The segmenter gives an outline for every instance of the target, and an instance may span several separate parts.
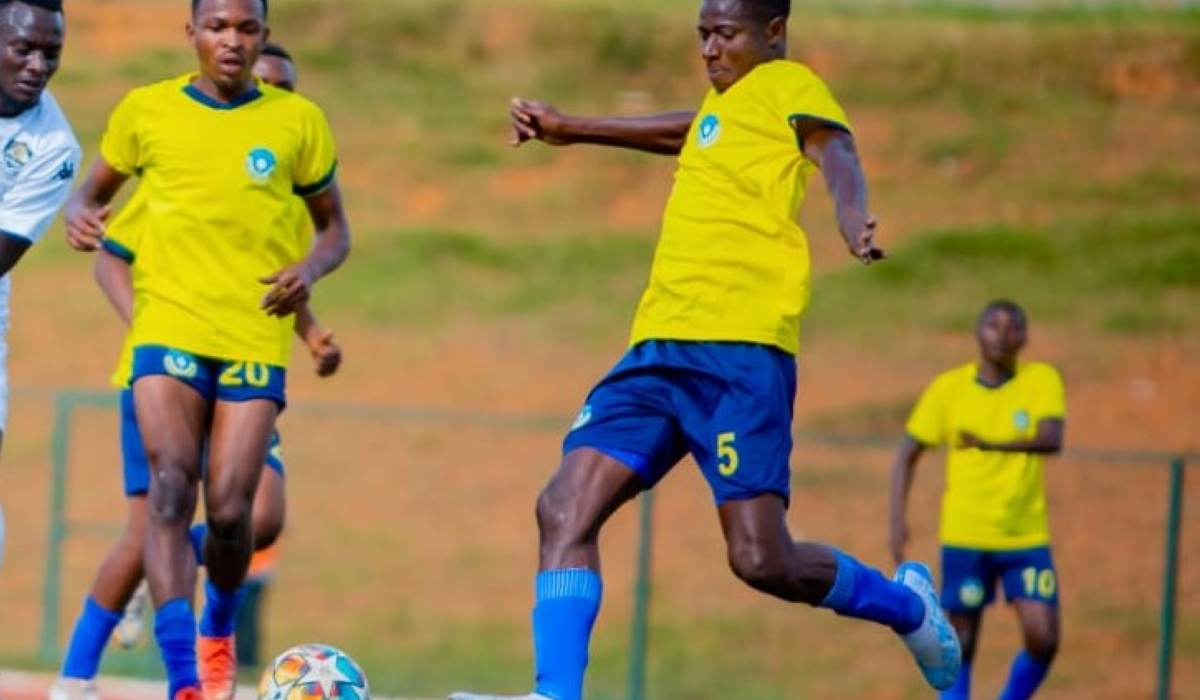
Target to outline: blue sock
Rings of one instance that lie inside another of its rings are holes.
[[[123,617],[121,613],[108,610],[101,606],[89,595],[85,600],[79,617],[76,622],[64,660],[61,674],[66,678],[92,679],[96,676],[103,652],[114,629]]]
[[[1035,659],[1023,650],[1016,655],[1011,666],[1008,681],[998,700],[1029,700],[1048,674],[1049,665]]]
[[[196,623],[191,604],[186,598],[176,598],[162,605],[155,613],[155,636],[166,672],[168,685],[168,697],[173,698],[179,690],[188,687],[199,688],[196,651]]]
[[[203,544],[207,530],[207,525],[204,523],[197,523],[190,528],[189,532],[189,536],[197,564],[204,565],[203,548]]]
[[[207,637],[226,637],[234,634],[236,615],[239,605],[244,594],[244,586],[240,586],[232,591],[225,591],[216,587],[210,582],[205,582],[206,600],[199,626],[200,634]]]
[[[834,584],[819,606],[830,609],[842,616],[868,620],[889,626],[902,635],[918,629],[923,621],[925,609],[923,600],[914,592],[905,586],[889,579],[877,570],[867,567],[845,553],[835,550],[837,569]]]
[[[958,677],[950,688],[941,692],[939,696],[940,700],[970,700],[971,677],[972,663],[966,660],[963,660]]]
[[[581,700],[584,674],[588,661],[588,650],[592,629],[598,613],[602,596],[602,581],[597,573],[587,569],[566,569],[539,573],[536,580],[536,601],[532,616],[536,679],[535,692],[557,700]]]

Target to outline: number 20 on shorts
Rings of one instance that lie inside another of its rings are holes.
[[[269,366],[262,363],[237,361],[229,364],[221,373],[219,377],[220,385],[230,387],[249,386],[259,388],[268,386],[271,375]]]

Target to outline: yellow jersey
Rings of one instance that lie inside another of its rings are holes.
[[[1046,545],[1050,540],[1044,484],[1044,460],[1040,454],[992,451],[958,447],[958,436],[966,430],[987,442],[1008,442],[1033,438],[1042,420],[1066,418],[1064,388],[1060,375],[1051,365],[1035,362],[1019,363],[1014,377],[1000,387],[988,388],[977,382],[977,367],[974,361],[941,374],[925,389],[906,425],[907,432],[915,441],[928,446],[946,445],[948,452],[945,485],[941,510],[940,539],[944,545],[988,550],[1011,550]]]
[[[101,143],[101,157],[118,172],[140,176],[139,188],[146,190],[142,225],[147,232],[138,249],[138,262],[150,271],[136,276],[132,343],[164,345],[214,359],[256,362],[287,367],[293,319],[269,317],[259,306],[268,286],[258,280],[302,259],[309,241],[297,233],[293,195],[310,196],[330,187],[336,170],[335,143],[322,111],[304,97],[264,84],[231,104],[217,103],[193,87],[190,74],[132,90],[114,110]]]
[[[810,262],[806,235],[796,219],[806,196],[806,182],[817,166],[804,155],[792,123],[799,117],[812,117],[849,132],[849,121],[823,81],[804,65],[777,59],[757,66],[723,93],[710,89],[693,121],[678,160],[649,280],[638,307],[631,334],[632,345],[649,339],[752,342],[774,346],[793,354],[799,349],[799,319],[809,300]]]

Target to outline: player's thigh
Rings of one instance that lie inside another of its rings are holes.
[[[691,343],[679,345],[696,371],[686,373],[686,388],[677,404],[678,419],[688,447],[709,484],[718,505],[770,494],[777,495],[785,506],[790,498],[790,459],[793,446],[792,423],[796,386],[796,365],[792,356],[770,346],[744,343]]]
[[[951,613],[967,615],[977,614],[994,601],[998,573],[995,567],[991,552],[974,548],[943,546],[941,550],[941,601],[944,608]]]
[[[255,494],[267,455],[270,439],[279,409],[279,404],[270,399],[250,399],[238,401],[217,401],[214,407],[208,447],[208,461],[205,490],[206,501],[211,511],[229,499],[239,499],[251,504]]]
[[[671,470],[687,452],[675,410],[675,399],[682,389],[653,343],[643,343],[628,350],[618,363],[589,393],[572,426],[564,438],[562,449],[564,458],[552,482],[574,484],[583,477],[574,473],[578,464],[588,471],[599,465],[621,467],[633,473],[645,488],[651,488]],[[583,453],[571,456],[584,448],[600,454]],[[626,475],[618,472],[621,481]]]
[[[201,446],[205,435],[210,405],[215,396],[213,385],[213,365],[211,361],[169,347],[149,345],[135,347],[133,358],[132,396],[137,424],[148,460],[155,468],[151,470],[152,480],[158,478],[164,468],[185,470],[191,480],[199,477]]]

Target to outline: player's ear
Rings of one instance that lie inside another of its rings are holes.
[[[195,45],[195,28],[193,22],[189,20],[185,25],[185,33],[187,37],[190,44]]]

